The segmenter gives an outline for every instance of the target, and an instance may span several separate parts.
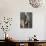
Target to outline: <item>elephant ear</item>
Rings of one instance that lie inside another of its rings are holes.
[[[41,5],[42,1],[43,0],[29,0],[30,5],[32,5],[32,7],[37,8]]]

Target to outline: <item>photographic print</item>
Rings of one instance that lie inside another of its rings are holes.
[[[32,28],[32,12],[20,12],[20,28]]]

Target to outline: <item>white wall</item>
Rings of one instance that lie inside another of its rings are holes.
[[[30,38],[28,37],[32,37],[35,33],[36,34],[38,39],[40,40],[44,40],[45,39],[46,41],[46,32],[45,34],[46,28],[45,29],[46,25],[46,22],[45,17],[46,19],[45,15],[46,17],[46,8],[44,7],[46,7],[43,3],[43,7],[37,8],[35,8],[31,7],[28,0],[0,0],[0,17],[6,16],[7,17],[8,16],[9,17],[13,17],[13,20],[12,25],[10,31],[7,32],[9,33],[18,40],[26,40]],[[31,29],[21,29],[20,26],[20,12],[32,12],[33,13],[32,17],[33,15],[33,20],[32,18],[33,24],[32,22],[33,26]],[[0,34],[1,36],[2,34],[1,33],[3,33],[1,30]],[[0,40],[1,39],[4,37],[0,36]],[[0,19],[1,19],[2,18],[0,18]]]

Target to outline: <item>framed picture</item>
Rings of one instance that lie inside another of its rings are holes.
[[[20,12],[20,28],[32,28],[32,12]]]

